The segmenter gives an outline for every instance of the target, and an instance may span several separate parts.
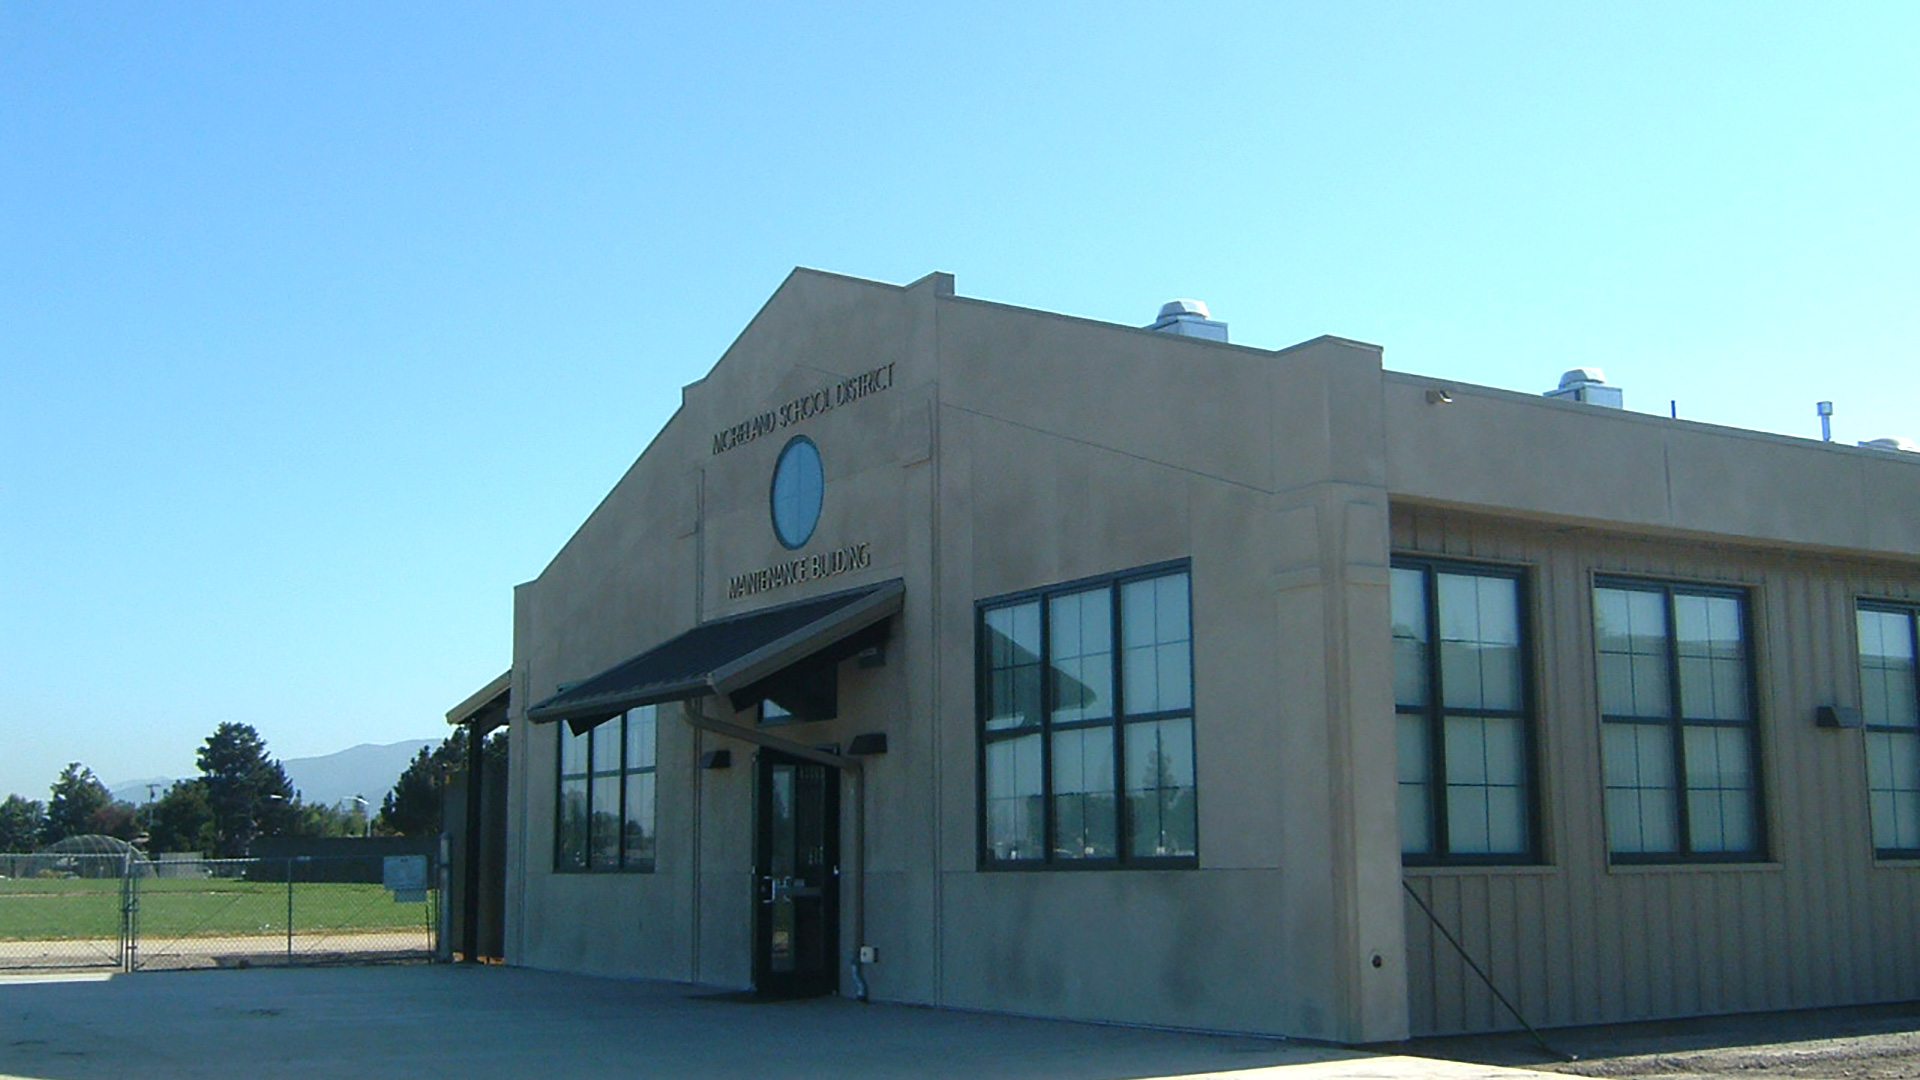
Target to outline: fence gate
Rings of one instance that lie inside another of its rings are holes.
[[[0,970],[124,968],[126,961],[125,925],[130,904],[130,857],[124,854],[53,853],[30,855],[0,855]]]
[[[224,860],[168,858],[154,863],[139,854],[106,856],[3,856],[13,864],[0,882],[0,970],[111,968],[127,971],[205,967],[239,967],[430,959],[435,955],[439,896],[437,876],[424,855],[264,858]]]

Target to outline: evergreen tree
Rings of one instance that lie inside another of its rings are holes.
[[[66,767],[52,786],[42,838],[43,844],[51,844],[68,837],[89,834],[94,830],[96,816],[112,804],[111,793],[84,764],[73,762]]]
[[[383,800],[376,824],[381,831],[406,836],[425,836],[438,834],[441,829],[441,798],[447,772],[439,749],[432,752],[422,747]]]
[[[147,850],[151,852],[195,852],[206,854],[214,850],[216,841],[213,810],[202,779],[176,781],[162,797],[149,806],[149,838]]]
[[[300,815],[293,790],[280,763],[269,756],[265,742],[249,724],[222,723],[199,750],[196,759],[213,817],[215,853],[221,857],[245,856],[254,838],[295,833]]]
[[[38,801],[11,794],[0,805],[0,852],[32,852],[38,848],[46,816],[45,806]]]
[[[423,746],[383,800],[375,826],[379,831],[407,836],[432,836],[441,832],[445,790],[451,777],[464,771],[467,762],[468,728],[459,725],[439,746],[430,752]],[[483,748],[486,769],[504,768],[507,754],[506,731],[487,740]]]

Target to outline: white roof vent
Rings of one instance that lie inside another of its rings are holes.
[[[1209,310],[1204,302],[1192,299],[1174,299],[1162,305],[1157,319],[1145,329],[1222,342],[1228,341],[1228,323],[1211,319]]]
[[[1587,404],[1618,409],[1623,408],[1623,391],[1619,388],[1606,384],[1603,369],[1596,367],[1579,367],[1564,372],[1560,378],[1558,388],[1545,392],[1545,397],[1567,399]]]
[[[1920,443],[1910,438],[1894,436],[1862,441],[1858,445],[1864,448],[1920,454]]]

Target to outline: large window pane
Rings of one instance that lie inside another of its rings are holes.
[[[1879,790],[1869,792],[1873,836],[1876,850],[1884,852],[1897,852],[1910,851],[1920,848],[1920,799],[1913,793]]]
[[[564,870],[582,870],[587,868],[587,856],[589,843],[587,782],[584,777],[563,779],[560,784],[556,844],[556,868]]]
[[[1687,727],[1684,736],[1688,787],[1695,789],[1736,790],[1745,791],[1752,789],[1752,764],[1747,731],[1743,728],[1707,727]]]
[[[1526,777],[1523,722],[1513,718],[1467,716],[1448,716],[1446,724],[1448,779],[1453,784],[1519,786],[1524,784]]]
[[[1528,849],[1525,749],[1524,725],[1518,719],[1448,716],[1446,723],[1446,740],[1449,849],[1456,854],[1520,854]]]
[[[1594,591],[1602,713],[1611,716],[1657,717],[1667,715],[1671,709],[1667,669],[1667,639],[1664,601],[1660,593],[1599,587]]]
[[[1738,602],[1731,598],[1679,595],[1674,598],[1676,631],[1675,648],[1679,663],[1682,717],[1690,719],[1741,719],[1747,715],[1744,654]]]
[[[1044,857],[1044,820],[1042,814],[1042,737],[1038,733],[988,743],[985,748],[985,778],[986,844],[993,858],[1001,860],[1038,859]]]
[[[1052,746],[1053,794],[1055,809],[1055,855],[1061,858],[1114,858],[1117,854],[1116,834],[1117,822],[1113,769],[1114,753],[1112,728],[1102,727],[1054,733]]]
[[[1688,727],[1684,733],[1689,809],[1689,826],[1693,850],[1701,852],[1729,852],[1749,850],[1756,840],[1752,811],[1753,778],[1751,752],[1745,728]]]
[[[1444,705],[1455,708],[1520,709],[1521,703],[1517,585],[1512,579],[1448,573],[1437,575],[1442,678]]]
[[[624,725],[617,720],[603,722],[592,729],[590,733],[591,746],[590,751],[591,771],[596,774],[617,773],[622,769],[622,758],[621,733]]]
[[[584,870],[588,867],[589,824],[588,780],[590,733],[574,734],[566,724],[557,725],[560,773],[556,813],[555,866],[557,870]]]
[[[1430,853],[1433,849],[1429,779],[1432,768],[1428,720],[1423,716],[1402,714],[1397,718],[1398,750],[1398,794],[1402,853]]]
[[[1057,724],[1112,716],[1112,606],[1110,589],[1099,589],[1053,598],[1049,603],[1050,653],[1053,710],[1051,718]]]
[[[1192,700],[1190,634],[1186,575],[1175,575],[1128,583],[1122,586],[1125,706],[1130,715],[1190,708]]]
[[[1670,729],[1666,726],[1613,723],[1603,726],[1603,759],[1607,798],[1608,828],[1613,851],[1630,853],[1678,851],[1677,814]]]
[[[1752,850],[1757,840],[1750,793],[1743,791],[1689,791],[1689,825],[1692,849],[1701,853],[1743,852]]]
[[[1396,568],[1391,571],[1391,606],[1395,700],[1397,705],[1418,706],[1428,703],[1428,623],[1424,572],[1416,569]]]
[[[654,768],[655,762],[656,728],[656,706],[646,706],[629,711],[626,717],[625,744],[625,765],[629,770]]]
[[[987,611],[983,618],[988,665],[988,707],[986,725],[989,730],[1035,725],[1040,723],[1041,661],[1040,607],[1037,601]]]
[[[596,869],[615,868],[619,866],[622,847],[621,827],[622,823],[621,775],[615,773],[605,776],[595,774],[589,785],[591,805],[590,822],[590,867]]]
[[[1916,708],[1915,657],[1910,615],[1887,611],[1861,610],[1858,616],[1863,719],[1868,726],[1909,728],[1920,725],[1920,709]]]
[[[638,773],[629,776],[626,783],[623,834],[623,858],[628,866],[653,860],[655,856],[654,818],[655,812],[655,777],[653,773]]]
[[[583,775],[588,771],[588,752],[590,744],[590,733],[574,734],[566,724],[557,725],[559,733],[560,774],[564,776]]]
[[[1197,851],[1197,822],[1195,778],[1190,718],[1126,724],[1127,792],[1130,854],[1148,857],[1194,855]]]
[[[623,721],[617,719],[600,723],[590,732],[589,835],[589,867],[593,869],[619,868],[622,848],[621,831],[623,819],[622,778]]]

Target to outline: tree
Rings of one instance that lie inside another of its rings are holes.
[[[306,837],[326,837],[361,836],[364,830],[365,819],[363,814],[357,810],[350,812],[333,805],[297,802],[298,816],[295,828],[295,835]]]
[[[469,736],[466,726],[459,726],[432,752],[423,747],[401,775],[393,788],[384,798],[375,826],[379,831],[408,836],[431,836],[440,833],[443,827],[442,815],[445,791],[451,778],[466,768]],[[504,766],[507,750],[506,731],[486,740],[483,750],[487,769]]]
[[[132,841],[140,835],[141,829],[137,810],[131,803],[115,800],[95,812],[89,820],[87,832]]]
[[[256,837],[295,833],[300,815],[293,790],[280,763],[269,756],[265,742],[249,724],[221,723],[195,756],[213,817],[215,853],[221,857],[243,857]]]
[[[441,747],[432,752],[423,746],[397,780],[392,790],[383,798],[377,826],[383,831],[406,836],[427,836],[441,832],[442,797],[449,769],[441,752],[447,747],[444,741]]]
[[[77,761],[66,766],[52,787],[42,839],[43,844],[50,844],[71,836],[85,835],[93,832],[96,816],[113,804],[111,793],[89,768]]]
[[[177,780],[163,796],[149,807],[149,838],[147,849],[151,852],[196,852],[204,854],[214,851],[216,840],[213,811],[202,779]]]
[[[0,805],[0,852],[30,852],[38,849],[46,815],[45,806],[41,802],[10,794]]]

